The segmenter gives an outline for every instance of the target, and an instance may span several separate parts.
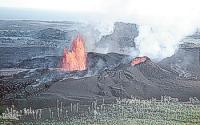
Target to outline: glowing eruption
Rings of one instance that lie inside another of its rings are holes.
[[[132,65],[136,65],[142,63],[146,61],[148,57],[144,56],[142,57],[137,57],[133,59],[131,63]]]
[[[86,70],[87,60],[87,55],[85,47],[83,38],[82,38],[79,33],[78,35],[75,40],[74,40],[72,44],[71,51],[68,51],[65,47],[64,51],[64,54],[62,60],[62,69],[65,71],[79,71]]]

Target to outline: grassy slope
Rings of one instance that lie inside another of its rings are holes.
[[[126,100],[121,101],[117,101],[119,102],[115,104],[107,104],[103,105],[93,106],[90,111],[84,112],[79,111],[79,113],[75,113],[71,112],[72,117],[68,117],[67,115],[60,114],[60,120],[57,118],[45,120],[40,120],[29,122],[24,122],[22,123],[26,125],[31,124],[41,125],[40,124],[46,125],[50,124],[57,125],[63,124],[61,125],[118,125],[199,125],[200,123],[200,105],[196,105],[185,103],[178,102],[174,103],[161,102],[144,100]]]

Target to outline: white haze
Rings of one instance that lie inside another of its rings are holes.
[[[145,55],[155,59],[161,59],[172,55],[176,49],[181,40],[186,36],[192,34],[199,27],[200,21],[200,1],[198,0],[0,0],[0,6],[3,7],[30,8],[34,9],[55,10],[66,12],[78,13],[87,15],[87,17],[83,17],[79,20],[89,21],[89,24],[93,24],[105,34],[111,32],[113,22],[117,21],[121,21],[126,22],[135,23],[139,25],[139,36],[136,40],[137,48],[138,46],[141,55]],[[130,54],[134,54],[134,50],[133,52]]]

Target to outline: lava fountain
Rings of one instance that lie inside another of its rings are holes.
[[[61,65],[63,70],[66,71],[79,71],[86,70],[87,66],[87,53],[85,48],[84,41],[80,34],[78,34],[76,38],[73,40],[71,48],[71,51],[68,51],[67,48],[64,48],[64,51]]]

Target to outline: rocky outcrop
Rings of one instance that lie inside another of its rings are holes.
[[[159,64],[163,66],[170,70],[172,70],[178,73],[181,77],[189,79],[200,79],[200,43],[199,41],[200,39],[197,39],[198,34],[197,36],[196,34],[194,39],[193,36],[187,37],[186,38],[182,40],[182,45],[181,43],[178,49],[173,56],[163,59]]]
[[[126,23],[118,22],[114,24],[114,29],[112,33],[108,35],[103,36],[97,44],[97,48],[100,48],[109,49],[106,51],[111,52],[122,53],[127,54],[127,48],[133,47],[133,48],[135,47],[135,43],[134,41],[136,37],[137,37],[139,32],[136,24]]]

